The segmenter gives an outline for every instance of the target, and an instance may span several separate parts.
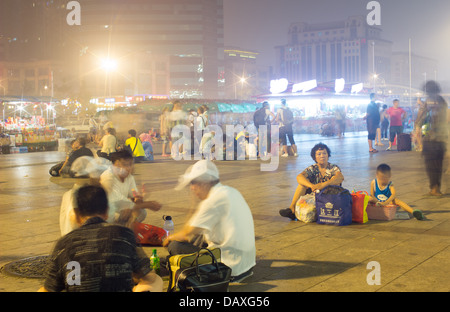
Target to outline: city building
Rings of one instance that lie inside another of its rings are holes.
[[[69,77],[65,75],[64,66],[61,62],[42,60],[43,61],[37,60],[38,61],[18,62],[0,62],[0,89],[1,87],[0,94],[6,95],[25,96],[46,96],[51,97],[55,95],[55,89],[59,95],[66,94],[67,97],[70,89],[69,82]],[[57,80],[58,84],[53,83]]]
[[[126,1],[108,0],[87,0],[79,1],[81,8],[81,25],[69,25],[66,20],[69,13],[66,0],[1,0],[0,8],[0,62],[27,62],[44,61],[49,63],[60,62],[64,65],[60,70],[69,76],[76,75],[76,80],[70,78],[71,96],[85,99],[112,95],[131,96],[137,94],[163,94],[176,98],[218,98],[224,96],[223,65],[223,0],[192,0],[188,1],[176,0],[130,0]],[[58,80],[54,77],[55,85],[65,83]],[[55,95],[59,95],[59,90],[55,87]]]
[[[280,78],[285,78],[295,83],[315,79],[319,82],[327,82],[342,78],[349,83],[356,83],[375,84],[374,77],[382,77],[389,78],[391,74],[391,64],[392,42],[382,39],[380,28],[368,25],[364,16],[352,16],[343,21],[313,24],[302,22],[291,24],[288,33],[288,44],[275,47],[277,60],[274,73]]]
[[[262,66],[257,63],[258,52],[236,47],[225,47],[224,53],[225,67],[225,74],[224,78],[225,84],[225,94],[227,99],[248,99],[261,94],[267,93],[269,89],[272,69],[270,66]]]
[[[408,52],[394,52],[392,55],[392,75],[390,81],[392,85],[409,86],[411,78],[411,87],[415,89],[421,89],[426,80],[431,79],[438,80],[438,61],[411,53],[411,68],[409,60],[410,56]],[[411,71],[411,77],[410,76],[410,69]]]
[[[119,95],[133,95],[137,93],[157,94],[167,91],[172,98],[217,98],[223,96],[223,82],[218,78],[224,70],[223,65],[223,0],[194,0],[190,1],[170,0],[154,0],[148,1],[136,0],[122,1],[100,0],[85,0],[82,4],[82,22],[77,34],[77,40],[80,45],[80,72],[82,76],[84,92],[101,96],[106,94]],[[101,69],[104,62],[112,64],[115,69],[107,68],[110,76],[106,79]],[[160,72],[144,79],[143,74],[148,73],[157,67]],[[85,71],[86,67],[100,70]],[[105,92],[105,80],[109,81]],[[96,59],[97,65],[92,64]],[[141,60],[136,64],[136,60]]]

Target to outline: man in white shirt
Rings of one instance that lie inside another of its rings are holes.
[[[221,252],[221,261],[232,269],[232,282],[240,282],[253,274],[252,269],[255,264],[256,250],[253,218],[249,207],[242,195],[234,188],[223,185],[219,182],[219,173],[217,168],[211,161],[201,160],[189,168],[184,175],[180,177],[180,183],[175,190],[180,190],[189,185],[192,193],[201,200],[193,215],[181,231],[169,236],[164,242],[163,246],[168,246],[168,250],[171,255],[194,253],[207,244],[208,248],[219,248]],[[198,239],[203,237],[204,241]]]
[[[152,201],[143,201],[142,196],[138,194],[135,180],[131,173],[133,169],[133,156],[127,151],[121,151],[113,154],[111,161],[114,164],[100,176],[100,183],[107,193],[108,196],[109,208],[108,222],[117,222],[124,225],[129,226],[135,221],[142,222],[145,218],[147,214],[145,209],[149,209],[153,211],[158,211],[162,207],[159,203]]]

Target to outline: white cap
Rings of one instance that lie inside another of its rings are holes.
[[[189,184],[194,180],[205,182],[209,182],[214,181],[219,179],[219,173],[217,168],[215,164],[208,160],[201,160],[196,163],[188,168],[185,173],[185,174],[179,177],[179,183],[174,190],[181,190]]]

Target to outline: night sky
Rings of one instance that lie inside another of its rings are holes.
[[[366,7],[370,0],[235,0],[224,0],[225,30],[225,44],[255,50],[261,53],[259,63],[273,66],[275,59],[275,46],[286,44],[289,25],[294,22],[320,23],[346,20],[348,16],[359,15],[367,16],[370,12]],[[408,52],[409,46],[409,37],[412,41],[412,52],[418,55],[435,59],[439,62],[438,80],[449,90],[450,80],[450,0],[379,0],[381,7],[381,18],[382,38],[393,42],[393,52]]]

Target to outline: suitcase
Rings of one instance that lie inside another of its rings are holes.
[[[411,136],[410,134],[402,133],[403,134],[399,134],[397,140],[397,150],[400,151],[411,151],[412,149]]]

